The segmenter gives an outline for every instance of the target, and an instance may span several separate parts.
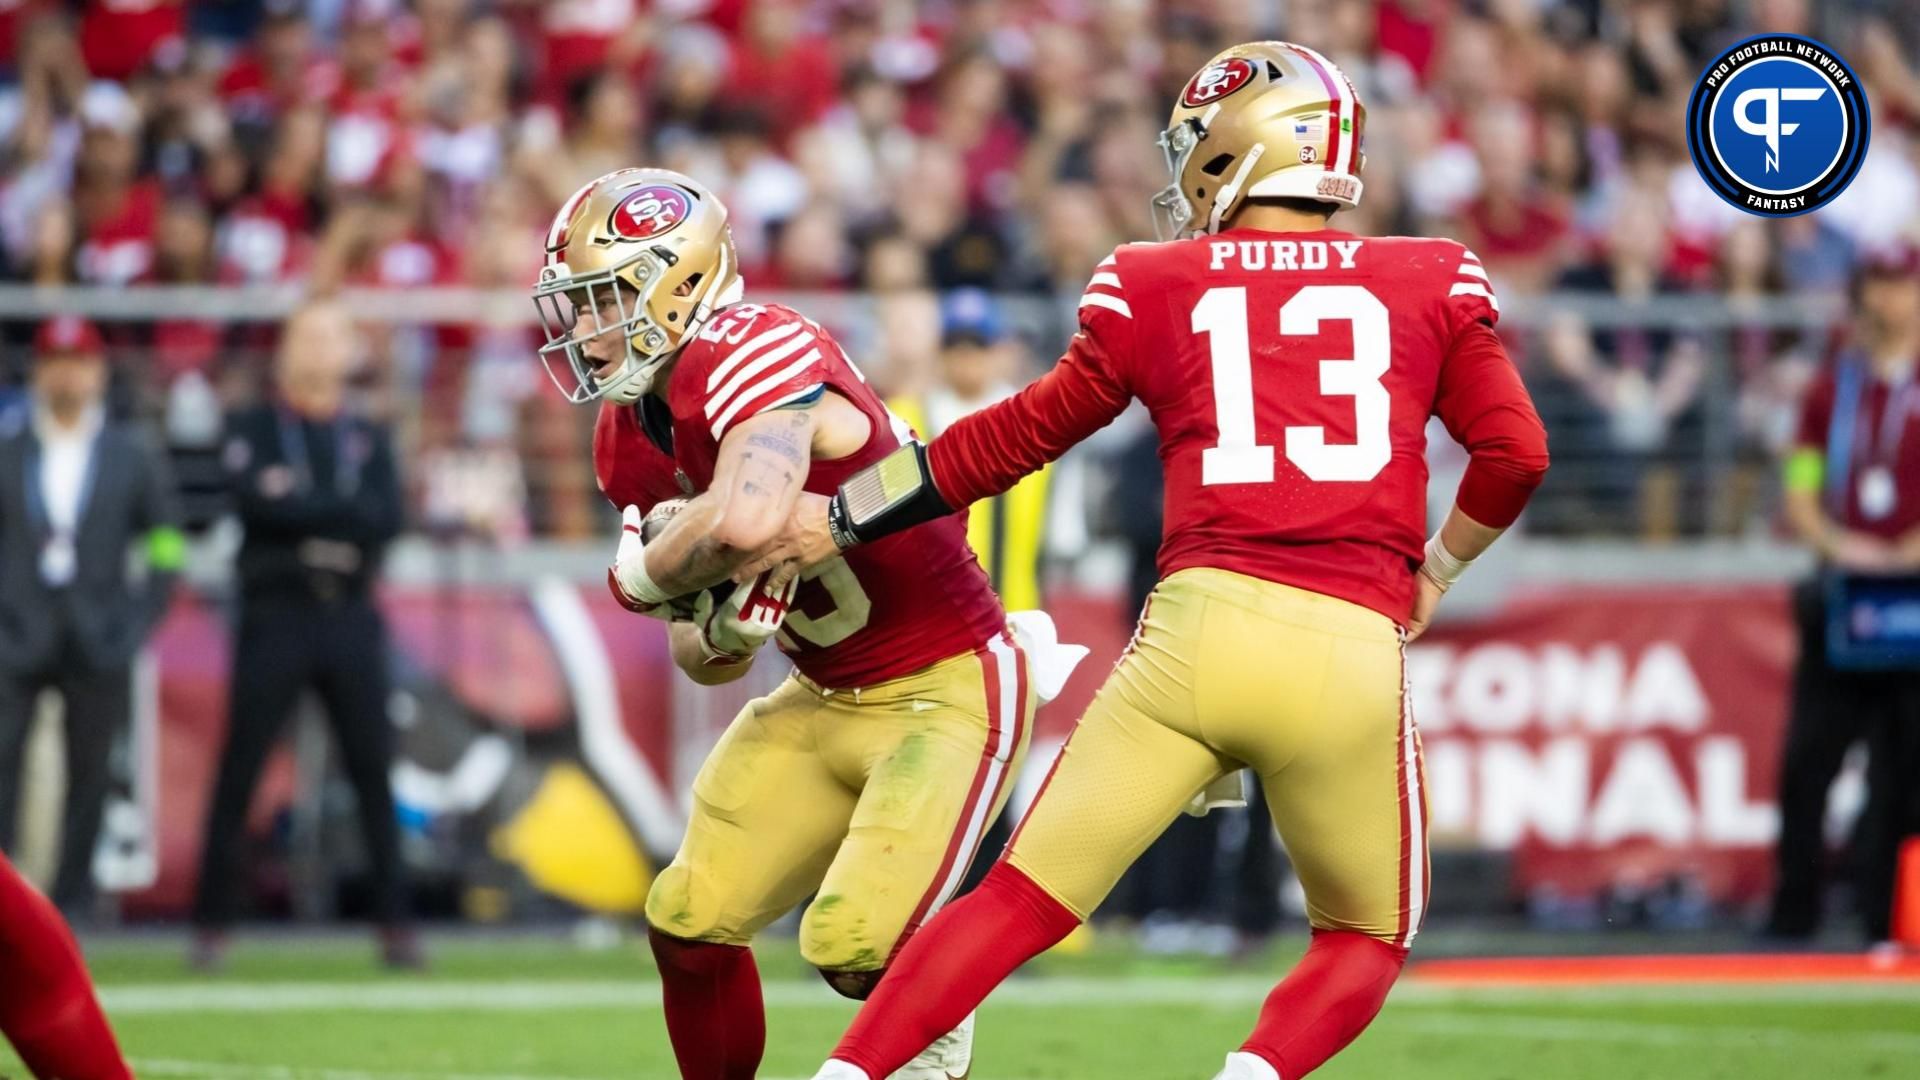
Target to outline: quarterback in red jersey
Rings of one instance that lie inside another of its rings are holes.
[[[796,673],[736,717],[695,778],[690,823],[679,853],[651,886],[646,911],[664,986],[666,1021],[683,1076],[711,1080],[751,1079],[764,1051],[764,1016],[749,941],[759,930],[814,893],[799,930],[802,953],[841,994],[864,999],[904,940],[954,893],[1024,756],[1037,697],[1024,630],[1018,640],[954,516],[820,564],[776,591],[762,579],[721,592],[738,565],[776,534],[804,489],[825,493],[911,440],[824,328],[785,307],[744,303],[724,207],[690,178],[664,170],[630,169],[606,175],[575,194],[555,216],[535,297],[549,336],[541,355],[570,400],[602,402],[595,438],[596,474],[627,518],[609,584],[630,610],[672,618],[673,658],[698,683],[738,679],[770,637],[792,659]],[[961,1016],[899,1075],[942,1079],[969,1071],[972,1019]],[[642,508],[675,494],[686,498],[643,518]]]
[[[1174,241],[1121,247],[1097,268],[1079,304],[1079,332],[1055,369],[1015,397],[955,423],[925,448],[910,446],[825,499],[801,504],[782,541],[742,567],[744,572],[836,554],[1003,490],[1142,400],[1159,430],[1167,501],[1160,574],[1132,644],[1076,729],[1007,852],[979,890],[943,911],[906,946],[819,1076],[823,1080],[879,1080],[979,1001],[1015,967],[1063,937],[1101,902],[1124,870],[1196,794],[1246,766],[1259,771],[1275,822],[1304,886],[1314,939],[1303,961],[1269,996],[1253,1032],[1219,1076],[1236,1080],[1296,1080],[1347,1045],[1376,1015],[1420,926],[1428,887],[1423,759],[1405,691],[1404,643],[1424,628],[1445,588],[1515,519],[1547,467],[1545,432],[1496,334],[1498,304],[1481,263],[1459,243],[1429,238],[1363,238],[1326,227],[1330,214],[1359,200],[1364,109],[1342,72],[1309,48],[1261,41],[1222,52],[1186,83],[1163,138],[1173,182],[1154,202]],[[1424,546],[1425,424],[1437,414],[1472,457],[1449,519]]]

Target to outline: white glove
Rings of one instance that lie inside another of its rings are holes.
[[[614,559],[608,571],[608,585],[616,600],[630,611],[669,620],[673,612],[666,602],[669,598],[656,586],[646,571],[644,557],[645,546],[642,536],[642,516],[636,506],[630,505],[623,510],[621,535]]]
[[[791,580],[774,592],[768,592],[770,571],[763,573],[750,584],[736,586],[725,600],[716,604],[712,589],[702,590],[695,602],[693,621],[698,628],[703,652],[709,664],[737,663],[750,657],[779,631],[797,588],[798,579]]]

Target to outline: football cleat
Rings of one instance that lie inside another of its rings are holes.
[[[966,1080],[970,1073],[975,1022],[975,1014],[970,1012],[956,1028],[937,1039],[907,1064],[890,1076],[888,1080]]]
[[[1163,240],[1218,231],[1244,200],[1251,198],[1296,198],[1353,208],[1361,198],[1365,109],[1347,76],[1321,54],[1298,44],[1263,40],[1234,46],[1211,58],[1184,86],[1159,141],[1172,182],[1152,199],[1156,235]]]

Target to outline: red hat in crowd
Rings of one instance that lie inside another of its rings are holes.
[[[81,317],[72,315],[58,315],[41,322],[34,339],[34,350],[39,356],[58,355],[101,355],[104,350],[104,343],[98,330],[92,323]]]
[[[1864,252],[1859,267],[1859,273],[1862,278],[1911,278],[1920,277],[1920,247],[1909,241],[1897,241],[1874,247]]]

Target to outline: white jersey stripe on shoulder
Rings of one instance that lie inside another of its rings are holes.
[[[1108,272],[1097,272],[1090,278],[1089,287],[1097,285],[1109,286],[1117,289],[1123,287],[1120,279],[1116,273]]]
[[[1463,264],[1480,265],[1481,263],[1476,254],[1469,250],[1463,250]]]
[[[806,322],[794,321],[774,328],[755,336],[733,350],[726,359],[716,366],[709,376],[707,390],[712,391],[736,367],[750,358],[761,349],[806,328]]]
[[[1131,319],[1132,315],[1130,308],[1126,301],[1120,298],[1101,293],[1086,293],[1081,298],[1078,307],[1085,308],[1090,306],[1104,308],[1116,312],[1122,316]]]
[[[1110,254],[1097,264],[1096,270],[1117,265],[1117,255]]]
[[[742,409],[775,390],[785,381],[805,371],[807,367],[821,360],[820,352],[816,347],[795,362],[754,384],[734,397],[731,405],[713,421],[712,430],[716,443],[723,437],[726,429]]]
[[[1449,296],[1470,295],[1476,295],[1485,298],[1496,313],[1500,310],[1497,298],[1489,289],[1481,285],[1467,282],[1455,282],[1449,290]]]
[[[705,409],[706,415],[711,418],[749,381],[772,366],[779,363],[800,350],[817,343],[817,339],[810,334],[803,333],[794,335],[772,348],[765,351],[739,369],[727,383],[718,390],[709,394]]]
[[[1484,268],[1476,264],[1463,262],[1457,271],[1461,276],[1476,278],[1482,281],[1490,280],[1488,275]]]

